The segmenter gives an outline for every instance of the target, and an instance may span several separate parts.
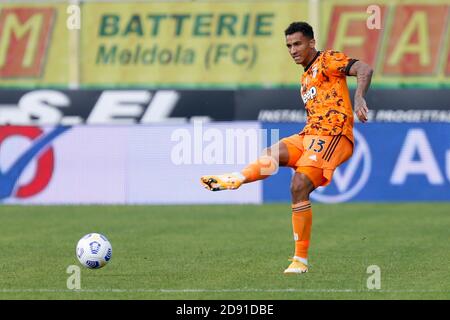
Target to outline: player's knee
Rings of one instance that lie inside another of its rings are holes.
[[[281,166],[285,166],[287,163],[289,159],[289,154],[287,149],[283,143],[278,143],[264,149],[262,153],[263,156],[267,156],[273,159],[277,164]]]
[[[305,201],[309,200],[309,196],[312,191],[314,190],[314,186],[304,174],[296,174],[293,178],[291,182],[291,192],[292,198],[296,201]]]
[[[273,165],[274,166],[278,166],[279,164],[279,158],[278,153],[273,150],[269,147],[269,148],[264,149],[260,157],[259,156],[259,161],[262,165],[267,166]]]
[[[309,199],[309,194],[306,190],[303,183],[296,183],[292,182],[291,185],[291,195],[293,199],[296,199],[301,201],[305,201]]]

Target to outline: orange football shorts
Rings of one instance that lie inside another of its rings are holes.
[[[334,170],[340,165],[349,159],[353,152],[353,144],[345,135],[329,136],[321,136],[296,134],[280,140],[288,147],[289,159],[287,166],[294,168],[296,172],[304,173],[309,178],[316,188],[320,186],[326,186],[331,182]]]

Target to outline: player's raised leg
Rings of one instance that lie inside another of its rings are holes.
[[[281,141],[264,150],[261,156],[256,161],[251,163],[240,172],[236,172],[216,175],[206,175],[201,177],[201,184],[207,189],[212,191],[231,190],[239,188],[242,184],[256,181],[264,179],[277,172],[279,166],[284,166],[288,164],[289,156],[288,149],[284,143]]]

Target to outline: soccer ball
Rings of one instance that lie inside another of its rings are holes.
[[[93,269],[100,268],[106,265],[110,260],[112,256],[112,248],[111,244],[105,236],[98,233],[89,233],[81,238],[78,242],[76,248],[76,255],[80,263],[85,267]]]

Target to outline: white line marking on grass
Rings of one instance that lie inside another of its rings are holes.
[[[66,289],[0,289],[0,293],[66,293],[70,292],[89,293],[100,293],[104,292],[119,293],[197,293],[249,293],[253,292],[260,293],[271,293],[275,292],[284,293],[450,293],[450,290],[386,290],[342,289],[293,289],[288,288],[284,289],[72,289],[74,290]]]

